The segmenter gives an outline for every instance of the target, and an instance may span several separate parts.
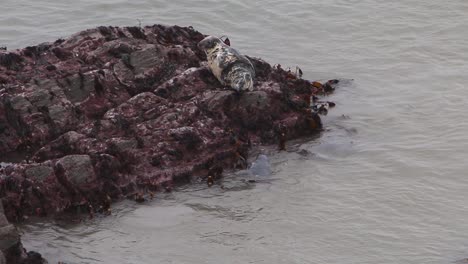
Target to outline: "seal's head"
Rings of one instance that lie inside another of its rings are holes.
[[[198,43],[198,47],[205,52],[210,50],[216,47],[217,45],[222,44],[223,44],[222,40],[216,37],[212,36],[209,36],[205,38]]]

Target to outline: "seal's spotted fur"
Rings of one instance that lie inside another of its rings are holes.
[[[253,88],[255,73],[254,67],[248,58],[242,55],[235,49],[227,45],[220,39],[212,36],[209,36],[199,42],[198,47],[206,52],[209,68],[215,76],[223,85],[227,85],[237,91],[251,90]]]

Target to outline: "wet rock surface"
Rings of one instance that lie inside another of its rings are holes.
[[[322,125],[320,118],[310,106],[312,98],[333,88],[334,82],[320,84],[301,79],[277,65],[273,67],[261,59],[251,58],[257,73],[253,91],[239,94],[222,86],[205,65],[206,58],[196,45],[205,36],[189,27],[155,25],[144,27],[101,27],[80,32],[71,37],[10,52],[0,50],[0,160],[15,163],[0,169],[0,197],[4,205],[6,218],[14,223],[32,216],[52,216],[66,212],[87,211],[91,214],[108,205],[109,201],[152,191],[170,191],[174,184],[185,183],[195,178],[204,178],[220,169],[245,168],[250,149],[258,146],[310,135],[320,130]]]
[[[15,245],[19,242],[19,235],[14,226],[10,224],[9,223],[4,214],[4,212],[2,204],[0,202],[0,251],[4,252],[9,249]]]
[[[32,251],[30,252],[26,252],[22,245],[20,240],[20,236],[17,230],[13,225],[9,223],[4,214],[3,204],[0,201],[0,264],[13,263],[36,263],[40,264],[45,262],[40,254]]]

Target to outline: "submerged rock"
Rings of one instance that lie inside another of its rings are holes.
[[[257,73],[253,91],[237,93],[222,86],[205,65],[206,55],[196,46],[205,36],[189,27],[153,25],[142,28],[132,27],[101,27],[80,32],[66,39],[14,51],[0,51],[0,162],[16,157],[18,162],[0,170],[0,197],[5,207],[5,216],[14,223],[30,216],[51,216],[66,212],[89,211],[90,215],[109,201],[158,189],[170,191],[174,184],[189,182],[194,177],[207,177],[209,173],[220,169],[245,168],[250,149],[263,144],[278,144],[280,134],[287,140],[313,134],[321,129],[321,119],[311,108],[311,98],[325,91],[323,87],[293,75],[279,66],[273,67],[261,59],[249,57]],[[263,160],[259,160],[251,169],[258,174],[270,174]]]
[[[260,176],[263,177],[272,175],[271,174],[271,166],[268,158],[266,155],[260,154],[262,155],[259,155],[256,161],[252,163],[251,168],[250,166],[249,171],[252,175],[256,176]]]

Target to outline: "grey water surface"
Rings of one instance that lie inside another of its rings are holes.
[[[319,80],[334,78],[354,79],[329,97],[338,104],[324,119],[325,131],[319,136],[302,141],[288,143],[288,151],[279,153],[273,149],[265,150],[272,168],[268,179],[256,183],[245,181],[233,174],[223,180],[223,190],[218,184],[209,189],[204,183],[185,186],[172,194],[157,194],[155,200],[141,206],[126,200],[114,206],[112,216],[90,220],[84,223],[63,225],[47,221],[22,226],[24,244],[28,249],[39,251],[53,263],[64,260],[68,263],[321,263],[325,264],[402,263],[408,264],[449,263],[468,257],[468,57],[468,0],[439,1],[415,0],[390,1],[384,0],[302,0],[289,1],[269,0],[189,1],[123,0],[0,0],[0,45],[13,49],[65,37],[84,29],[102,25],[130,25],[163,23],[191,26],[206,34],[227,35],[233,46],[242,52],[287,67],[300,66],[306,79]]]

